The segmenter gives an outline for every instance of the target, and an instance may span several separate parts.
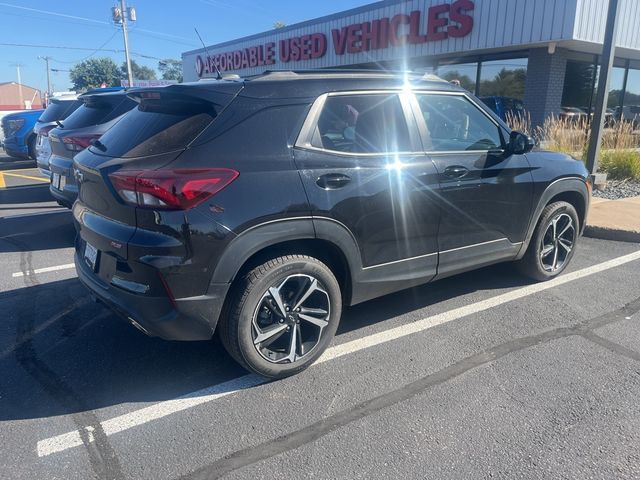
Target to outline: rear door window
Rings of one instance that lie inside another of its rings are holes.
[[[113,127],[106,132],[100,139],[100,148],[92,145],[91,151],[97,154],[125,158],[139,157],[164,153],[185,148],[209,125],[216,115],[214,106],[206,102],[177,102],[165,101],[156,104],[143,101],[139,106],[129,112]]]
[[[413,151],[403,108],[398,95],[394,94],[365,94],[329,96],[326,100],[315,127],[311,143],[313,147],[339,152],[372,153],[408,152]]]

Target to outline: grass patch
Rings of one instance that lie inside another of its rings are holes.
[[[599,165],[600,169],[608,174],[609,178],[616,180],[629,179],[640,180],[640,153],[635,150],[602,150]]]

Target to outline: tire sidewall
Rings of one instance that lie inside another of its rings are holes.
[[[531,261],[534,262],[537,273],[545,279],[550,279],[555,277],[562,273],[569,264],[574,254],[578,240],[580,226],[578,216],[576,210],[569,204],[565,202],[558,202],[554,208],[549,209],[541,219],[533,239],[532,257]],[[561,268],[553,272],[549,272],[544,269],[540,256],[541,248],[541,241],[546,232],[549,223],[552,218],[563,213],[569,215],[572,219],[575,231],[575,236],[573,246]]]
[[[279,378],[295,374],[306,368],[316,360],[326,349],[334,336],[338,326],[342,309],[341,295],[338,283],[328,267],[316,260],[310,258],[306,260],[292,260],[278,266],[262,276],[252,285],[241,306],[237,326],[237,339],[240,352],[246,364],[255,372],[265,376]],[[267,289],[282,282],[285,278],[294,274],[308,274],[319,280],[325,288],[329,296],[330,306],[329,324],[325,328],[319,343],[314,347],[314,351],[301,361],[290,364],[275,364],[268,361],[259,354],[253,344],[252,333],[252,326],[253,316],[258,305]]]

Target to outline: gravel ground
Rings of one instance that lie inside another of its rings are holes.
[[[613,200],[637,196],[640,196],[640,181],[622,180],[618,181],[614,180],[609,180],[607,183],[607,187],[603,190],[594,190],[593,196]]]

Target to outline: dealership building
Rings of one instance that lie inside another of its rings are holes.
[[[215,77],[216,65],[223,73],[232,73],[247,76],[275,69],[297,70],[323,68],[378,68],[431,72],[449,80],[458,79],[463,87],[481,97],[496,97],[521,99],[534,124],[540,125],[547,116],[560,113],[563,107],[574,107],[589,112],[594,102],[608,6],[607,0],[385,0],[327,16],[183,53],[184,81]],[[640,17],[640,0],[619,0],[616,57],[609,87],[608,106],[617,117],[632,117],[640,113]]]

